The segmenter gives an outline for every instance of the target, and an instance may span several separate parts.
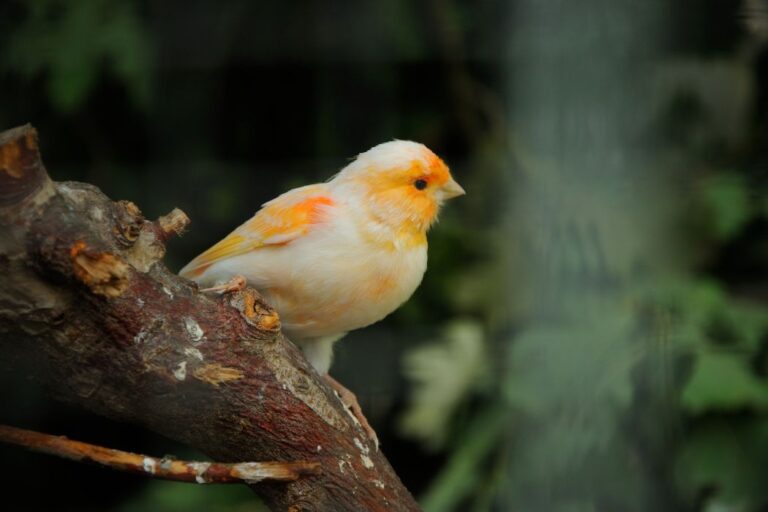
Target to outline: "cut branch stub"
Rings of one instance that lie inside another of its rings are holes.
[[[0,207],[15,205],[32,196],[44,185],[48,178],[39,156],[37,141],[37,132],[29,125],[0,133]]]
[[[317,511],[413,511],[419,508],[383,456],[372,447],[364,433],[295,346],[279,332],[279,316],[252,288],[214,298],[199,293],[196,285],[168,271],[162,263],[167,236],[181,233],[188,220],[179,210],[155,222],[146,221],[133,203],[112,201],[93,186],[79,183],[51,183],[39,158],[34,130],[28,126],[0,134],[0,347],[0,371],[16,372],[48,384],[54,396],[102,415],[140,425],[197,448],[216,461],[231,462],[246,460],[317,461],[323,472],[288,482],[263,482],[252,486],[274,510]]]
[[[166,236],[166,238],[171,235],[180,236],[190,223],[189,217],[181,210],[175,207],[170,213],[158,219],[158,224],[161,230]]]

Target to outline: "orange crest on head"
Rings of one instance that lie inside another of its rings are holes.
[[[440,186],[447,182],[451,177],[448,167],[443,161],[428,148],[424,147],[425,156],[421,159],[416,159],[412,160],[409,169],[413,176],[414,180],[421,178],[427,181],[429,185]]]
[[[379,221],[390,225],[399,232],[412,231],[416,234],[423,234],[436,219],[439,208],[446,196],[443,190],[447,184],[455,183],[452,179],[448,168],[442,160],[424,145],[410,141],[396,140],[381,144],[361,154],[333,179],[340,185],[351,183],[355,187],[363,187],[368,200],[367,206],[370,213]]]

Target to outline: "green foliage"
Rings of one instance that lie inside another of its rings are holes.
[[[444,329],[444,341],[430,344],[408,351],[404,361],[404,374],[414,382],[409,406],[401,419],[401,429],[405,435],[422,440],[425,444],[433,449],[444,445],[448,433],[447,429],[451,415],[467,396],[470,392],[477,390],[487,379],[488,365],[485,360],[486,350],[482,328],[478,323],[469,321],[455,321]]]
[[[510,353],[509,372],[504,388],[505,396],[512,406],[531,415],[545,418],[569,409],[576,412],[596,409],[590,414],[596,440],[603,437],[605,430],[599,428],[602,420],[612,421],[613,409],[623,410],[629,406],[632,395],[631,370],[637,362],[639,354],[634,345],[623,342],[632,337],[632,326],[627,314],[623,316],[609,314],[601,319],[593,319],[594,323],[572,324],[534,328],[518,336]]]
[[[764,471],[768,460],[768,380],[764,374],[768,339],[768,313],[758,287],[731,287],[710,264],[748,234],[748,227],[766,216],[765,201],[759,198],[741,160],[752,95],[748,64],[736,58],[707,62],[671,59],[658,71],[654,98],[636,94],[625,69],[645,69],[636,62],[618,72],[607,63],[617,55],[594,43],[606,34],[623,43],[611,24],[604,34],[595,28],[585,37],[565,6],[556,20],[535,2],[523,2],[518,14],[529,25],[557,26],[558,40],[520,30],[521,68],[515,68],[517,101],[510,119],[517,178],[505,191],[514,191],[513,206],[485,230],[456,237],[492,249],[451,279],[450,312],[482,318],[488,342],[482,346],[495,382],[481,393],[460,395],[446,384],[458,370],[454,364],[432,364],[431,395],[413,406],[439,409],[426,432],[448,442],[423,441],[446,451],[449,462],[421,499],[432,512],[460,510],[635,511],[677,509],[735,511],[763,510],[768,502]],[[660,152],[636,150],[641,126],[658,131],[660,120],[669,131]],[[596,75],[624,93],[613,96],[591,81]],[[491,183],[503,183],[498,167],[484,173]],[[487,195],[472,206],[476,212],[488,207]],[[469,422],[464,416],[470,396],[475,413]],[[575,31],[564,38],[562,26]]]
[[[635,455],[622,426],[635,400],[635,377],[639,364],[647,354],[647,339],[643,336],[631,311],[608,306],[601,302],[583,306],[584,311],[592,311],[593,315],[585,314],[579,320],[531,327],[512,341],[503,393],[514,414],[516,428],[505,432],[510,446],[508,468],[511,487],[500,499],[510,509],[537,509],[548,508],[554,510],[589,509],[604,500],[622,502],[625,510],[644,510],[645,478],[641,472],[626,473],[621,480],[610,476],[626,471]]]
[[[448,463],[425,496],[421,500],[425,512],[438,512],[457,509],[461,503],[483,486],[483,482],[487,477],[483,470],[483,461],[496,446],[508,424],[509,417],[504,409],[488,408],[475,417],[473,422],[467,428],[465,432],[471,436],[462,438],[463,442],[458,443],[452,452]],[[498,491],[492,487],[491,491]]]
[[[709,283],[708,300],[680,302],[681,317],[687,318],[689,333],[697,333],[689,352],[693,361],[693,367],[681,390],[680,407],[690,416],[694,426],[681,444],[676,464],[676,472],[681,491],[692,497],[706,489],[714,489],[708,509],[739,510],[758,510],[768,502],[768,492],[765,488],[764,469],[768,456],[768,380],[756,372],[755,359],[764,347],[765,336],[768,332],[768,312],[763,308],[737,300]]]
[[[676,467],[677,480],[683,492],[693,496],[705,489],[714,489],[715,492],[708,510],[763,510],[768,498],[768,491],[765,487],[765,469],[768,464],[768,418],[752,419],[730,419],[723,417],[705,423],[694,431],[681,449]]]
[[[154,512],[227,512],[269,512],[265,506],[255,501],[255,497],[252,491],[244,486],[236,485],[198,485],[186,483],[150,481],[142,493],[137,494],[135,498],[116,509],[122,512],[142,512],[150,510]]]
[[[748,409],[759,411],[768,411],[768,382],[758,378],[747,365],[743,353],[724,353],[704,351],[697,354],[694,371],[682,393],[682,406],[693,414],[698,414],[714,411],[737,411]]]
[[[147,36],[130,3],[105,0],[89,0],[74,2],[63,0],[31,0],[24,3],[29,15],[26,22],[12,33],[3,61],[8,68],[29,79],[42,75],[46,78],[50,102],[61,112],[70,113],[80,108],[96,85],[102,71],[106,70],[122,83],[136,104],[143,105],[148,101],[151,70],[151,52]]]
[[[701,202],[708,216],[706,224],[718,240],[726,240],[734,236],[743,228],[745,223],[753,217],[753,207],[751,203],[747,183],[743,176],[730,173],[722,173],[704,181],[700,193]]]

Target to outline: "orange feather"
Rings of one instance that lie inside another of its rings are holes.
[[[333,200],[322,194],[324,189],[323,185],[312,185],[292,190],[267,203],[250,219],[222,240],[191,261],[179,274],[189,278],[199,277],[215,262],[243,254],[261,247],[286,245],[309,231],[313,225],[321,222],[326,208],[334,205]]]

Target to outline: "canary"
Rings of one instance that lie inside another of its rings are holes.
[[[264,204],[255,215],[222,240],[198,256],[182,269],[180,274],[212,289],[240,275],[259,291],[279,314],[284,333],[301,348],[311,364],[332,386],[378,446],[376,435],[363,415],[355,396],[329,375],[334,344],[349,331],[367,326],[384,318],[408,299],[419,285],[427,267],[427,231],[434,222],[444,201],[465,194],[442,160],[425,146],[416,142],[395,140],[381,144],[361,154],[327,182],[295,188]]]

